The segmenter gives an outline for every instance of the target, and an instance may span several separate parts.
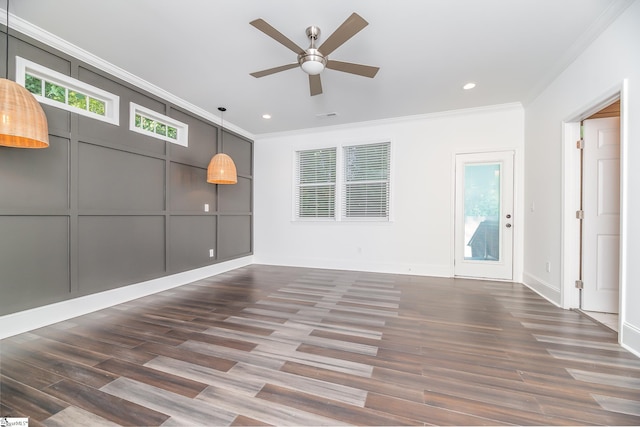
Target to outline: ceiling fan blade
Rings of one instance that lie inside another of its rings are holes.
[[[310,95],[313,96],[317,95],[322,94],[322,88],[320,75],[316,75],[309,75]]]
[[[368,22],[354,12],[350,17],[341,24],[323,43],[318,49],[321,51],[323,55],[327,56],[344,43],[368,25]]]
[[[298,46],[292,41],[262,19],[257,19],[250,22],[250,24],[283,45],[291,50],[297,54],[305,53],[303,49]]]
[[[273,74],[279,72],[287,70],[298,67],[300,65],[297,63],[290,63],[292,64],[288,64],[277,67],[256,72],[249,74],[254,77],[258,78]]]
[[[339,61],[329,60],[328,59],[326,67],[330,69],[349,73],[371,78],[375,77],[380,68],[371,66]]]

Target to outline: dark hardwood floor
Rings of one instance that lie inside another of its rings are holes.
[[[546,425],[640,425],[640,360],[616,344],[616,333],[576,312],[558,309],[520,284],[254,265],[0,341],[0,416],[30,417],[30,426],[121,425]]]

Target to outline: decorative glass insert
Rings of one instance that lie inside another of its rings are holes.
[[[20,57],[16,57],[16,70],[17,82],[22,85],[37,98],[39,102],[117,125],[119,124],[119,97],[103,90]]]
[[[130,130],[152,137],[164,140],[184,146],[188,146],[188,125],[134,103],[130,103]]]

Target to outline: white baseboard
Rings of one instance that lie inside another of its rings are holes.
[[[562,308],[561,297],[561,291],[558,289],[540,279],[535,276],[528,273],[524,273],[523,278],[523,284],[553,304],[561,308]]]
[[[267,265],[297,267],[326,269],[330,269],[350,271],[362,271],[375,273],[398,274],[422,276],[443,277],[453,277],[450,265],[399,264],[399,263],[390,264],[380,263],[375,263],[367,261],[326,259],[310,258],[296,258],[290,257],[285,259],[279,258],[277,260],[265,258],[256,258],[254,263]]]
[[[56,323],[142,297],[180,286],[218,274],[248,265],[253,264],[253,257],[249,256],[200,268],[155,279],[111,290],[72,299],[48,305],[10,314],[0,317],[0,339],[12,336]]]
[[[626,322],[622,323],[621,335],[621,339],[620,343],[622,347],[626,349],[638,357],[640,357],[640,328],[637,327]]]

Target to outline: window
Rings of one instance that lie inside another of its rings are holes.
[[[104,121],[115,125],[119,125],[119,97],[103,90],[68,76],[49,69],[20,57],[16,57],[16,70],[17,82],[22,85],[35,96],[39,102],[82,115]]]
[[[366,220],[388,221],[390,217],[390,142],[345,146],[339,150],[335,147],[296,152],[295,219],[326,219],[351,221]]]
[[[188,145],[188,125],[134,103],[130,103],[130,130],[187,147]]]
[[[296,171],[297,179],[295,202],[296,219],[335,219],[336,179],[336,148],[328,148],[315,150],[297,151]]]
[[[390,143],[384,143],[349,146],[343,148],[344,162],[344,175],[342,197],[342,217],[346,219],[380,218],[389,219],[390,158]]]

